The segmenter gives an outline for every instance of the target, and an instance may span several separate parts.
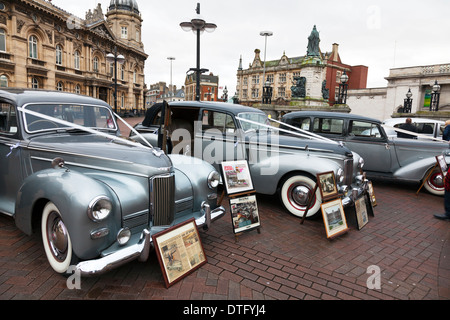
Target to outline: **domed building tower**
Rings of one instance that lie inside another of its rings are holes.
[[[141,37],[142,20],[138,5],[136,0],[111,0],[106,17],[107,23],[118,39],[130,45],[143,49],[143,45]]]

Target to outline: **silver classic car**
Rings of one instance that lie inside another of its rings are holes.
[[[212,164],[219,170],[220,164],[224,161],[244,159],[248,161],[253,182],[257,193],[272,195],[278,193],[285,208],[294,215],[302,217],[307,209],[308,199],[312,199],[310,207],[308,208],[307,217],[313,216],[319,212],[322,199],[320,191],[312,195],[316,182],[316,174],[326,172],[334,172],[345,206],[351,205],[353,201],[350,193],[362,195],[366,188],[361,170],[363,163],[361,157],[335,142],[322,138],[291,137],[279,135],[277,128],[270,126],[268,117],[265,113],[257,109],[240,105],[215,102],[198,102],[190,101],[155,105],[149,109],[143,122],[134,127],[141,135],[140,137],[131,131],[130,137],[144,144],[143,138],[155,145],[162,134],[169,136],[169,143],[166,147],[169,153],[190,155],[196,158],[205,160]]]
[[[210,164],[200,161],[189,165],[189,158],[181,155],[168,156],[159,149],[121,138],[117,123],[110,106],[102,101],[88,97],[73,94],[32,90],[0,90],[0,212],[13,217],[18,228],[28,235],[40,230],[47,259],[54,270],[59,273],[67,273],[70,267],[84,275],[100,274],[134,259],[146,260],[152,247],[151,235],[184,221],[194,218],[199,227],[208,227],[212,221],[224,215],[224,207],[217,207],[217,187],[221,176]]]
[[[435,168],[437,155],[446,154],[450,151],[448,142],[439,139],[433,140],[426,140],[427,136],[423,134],[418,135],[420,139],[398,138],[387,135],[382,123],[375,119],[350,114],[331,112],[298,111],[287,114],[280,120],[289,126],[283,126],[290,131],[293,126],[334,140],[341,141],[351,150],[361,155],[365,160],[364,169],[368,177],[386,178],[414,182],[424,182],[424,188],[432,194],[444,195],[444,187],[443,178],[439,168]]]

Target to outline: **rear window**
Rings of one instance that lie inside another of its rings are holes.
[[[327,118],[314,118],[313,133],[324,134],[343,135],[344,119]]]
[[[377,124],[369,122],[361,121],[350,121],[349,128],[349,135],[353,136],[364,137],[373,137],[380,138],[381,136],[379,129]]]

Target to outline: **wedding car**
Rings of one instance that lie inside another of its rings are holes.
[[[58,273],[78,272],[82,275],[97,275],[135,259],[146,261],[153,246],[151,235],[193,218],[198,227],[208,228],[210,223],[224,215],[225,209],[217,204],[217,187],[221,177],[211,164],[199,161],[192,165],[181,155],[168,156],[159,149],[149,145],[144,146],[120,137],[120,131],[110,106],[101,100],[79,95],[48,91],[7,89],[0,92],[0,212],[13,217],[18,229],[29,235],[36,231],[41,230],[44,250],[50,265]]]
[[[444,195],[444,190],[443,178],[440,170],[436,165],[436,156],[450,152],[449,143],[438,138],[427,137],[423,132],[415,135],[420,139],[399,138],[386,133],[383,123],[375,119],[351,114],[331,112],[307,111],[299,111],[286,114],[281,120],[284,125],[280,127],[290,130],[294,127],[332,139],[343,142],[348,148],[362,156],[365,160],[364,169],[368,177],[386,178],[420,183],[423,182],[426,190],[435,195]],[[391,131],[395,127],[389,127]],[[397,127],[395,131],[401,131]]]
[[[289,137],[278,134],[278,129],[270,125],[267,115],[259,109],[240,105],[217,102],[208,102],[186,101],[157,104],[148,109],[145,120],[133,128],[141,134],[130,132],[130,138],[143,143],[147,141],[156,145],[162,134],[169,137],[167,146],[162,146],[168,153],[189,155],[197,159],[202,159],[214,165],[218,171],[223,161],[247,160],[256,193],[271,195],[278,193],[285,208],[293,215],[311,217],[320,212],[322,197],[319,189],[313,194],[316,184],[317,174],[325,172],[333,172],[345,206],[353,205],[353,196],[364,194],[367,186],[361,172],[363,161],[361,157],[338,143],[322,138]]]

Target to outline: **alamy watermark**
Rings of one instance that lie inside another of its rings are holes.
[[[367,268],[367,274],[370,274],[366,282],[367,288],[371,290],[380,290],[381,288],[381,271],[380,267],[375,265],[372,265]]]

